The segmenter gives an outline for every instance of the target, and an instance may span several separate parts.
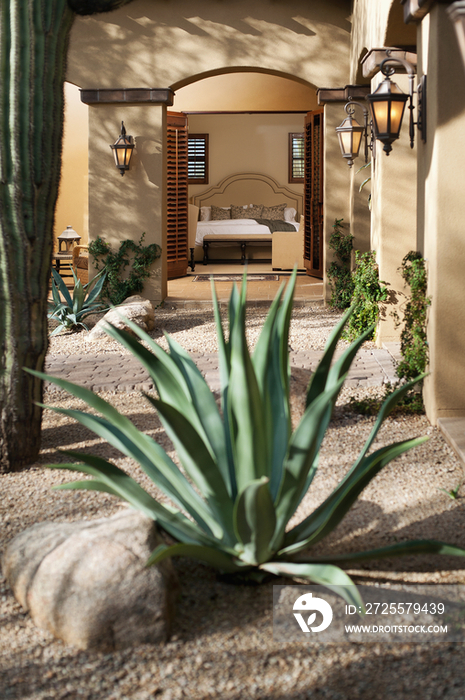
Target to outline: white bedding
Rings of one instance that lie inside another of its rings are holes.
[[[267,226],[259,224],[254,219],[228,219],[224,220],[199,221],[197,225],[195,245],[199,246],[203,246],[203,236],[213,234],[230,234],[233,236],[238,234],[257,235],[263,234],[270,235],[270,230]],[[299,224],[295,222],[286,222],[294,224],[296,230],[299,230]]]

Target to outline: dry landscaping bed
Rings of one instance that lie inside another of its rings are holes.
[[[44,700],[55,698],[98,700],[163,700],[220,698],[224,700],[298,700],[306,698],[327,698],[331,700],[433,698],[464,699],[465,668],[462,645],[432,644],[311,645],[274,643],[272,632],[272,585],[233,585],[204,566],[183,558],[174,561],[182,587],[172,641],[162,647],[145,646],[109,654],[76,651],[35,628],[1,579],[0,640],[0,698]],[[332,536],[317,547],[319,552],[353,551],[416,538],[433,538],[464,545],[465,519],[464,499],[451,500],[439,488],[454,488],[462,477],[462,467],[437,430],[423,417],[388,418],[375,446],[427,433],[431,440],[387,466],[364,491],[361,498]],[[122,505],[109,495],[90,492],[52,491],[51,485],[71,480],[72,475],[42,468],[46,464],[57,460],[56,448],[84,449],[113,459],[153,493],[157,491],[131,461],[121,457],[87,430],[48,410],[44,416],[42,450],[39,462],[21,473],[1,475],[2,497],[0,504],[0,548],[21,530],[39,521],[90,519],[112,514]],[[370,429],[373,419],[358,416],[348,409],[349,391],[344,389],[323,446],[319,473],[296,518],[319,503],[344,475]],[[353,572],[356,580],[465,583],[465,567],[458,558],[423,557],[384,561]],[[183,318],[189,330],[182,329],[182,313],[157,309],[157,340],[166,329],[192,352],[215,350],[211,313],[196,311]],[[293,349],[322,346],[337,317],[321,307],[295,311],[291,340]],[[109,392],[103,395],[133,419],[138,428],[150,431],[169,451],[170,446],[153,411],[137,393]],[[86,345],[84,333],[53,339],[51,353],[95,353],[97,348]],[[301,369],[293,372],[293,419],[302,411],[304,390],[309,376]],[[49,392],[46,403],[76,408],[79,402],[60,391]],[[262,310],[255,311],[250,326],[251,343],[263,319]],[[105,341],[97,351],[115,351],[111,341]],[[358,390],[359,397],[373,393],[376,389]]]

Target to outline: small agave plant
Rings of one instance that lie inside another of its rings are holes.
[[[63,279],[56,270],[52,268],[52,290],[53,302],[49,300],[49,309],[48,318],[57,320],[59,324],[50,335],[54,336],[64,330],[72,330],[80,328],[89,329],[83,321],[86,317],[99,311],[107,310],[104,303],[99,300],[106,274],[104,269],[88,283],[84,285],[77,277],[73,268],[74,286],[72,298]]]
[[[100,457],[72,451],[64,452],[79,463],[57,464],[51,467],[87,473],[94,478],[61,485],[55,488],[99,490],[113,494],[150,517],[177,542],[156,547],[147,564],[155,564],[170,556],[191,556],[225,573],[263,577],[270,574],[299,578],[323,585],[335,585],[348,602],[363,605],[355,584],[336,563],[403,554],[434,553],[465,555],[465,550],[436,541],[412,541],[371,551],[321,557],[312,555],[312,547],[335,529],[368,483],[388,462],[428,439],[421,437],[392,444],[367,454],[385,417],[414,382],[404,385],[387,399],[357,460],[331,495],[317,509],[292,528],[287,525],[310,487],[317,470],[319,450],[337,398],[355,354],[372,329],[358,339],[333,363],[333,355],[350,311],[335,328],[308,388],[305,411],[296,429],[292,432],[289,406],[290,376],[288,341],[295,277],[294,273],[285,293],[282,287],[272,305],[252,356],[247,347],[245,328],[246,291],[245,279],[240,292],[234,287],[229,302],[229,336],[225,338],[214,288],[213,301],[218,332],[222,401],[221,412],[203,376],[189,355],[169,336],[169,354],[133,323],[128,324],[140,339],[113,327],[107,330],[136,356],[151,376],[159,398],[145,395],[159,415],[166,431],[175,446],[183,471],[179,469],[155,440],[136,429],[132,422],[99,396],[70,382],[40,374],[84,401],[99,415],[62,408],[52,409],[79,421],[128,457],[133,458],[160,489],[171,499],[172,507],[158,502],[120,468]]]

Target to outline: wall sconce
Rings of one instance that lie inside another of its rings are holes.
[[[129,135],[126,135],[126,130],[124,126],[124,122],[121,122],[121,131],[120,135],[114,144],[109,146],[113,151],[116,166],[120,171],[120,172],[123,177],[125,170],[129,169],[131,159],[134,147],[133,137]]]
[[[359,102],[349,101],[344,108],[348,116],[344,120],[336,130],[342,155],[347,161],[348,166],[351,168],[354,162],[354,159],[358,157],[363,136],[365,140],[365,163],[368,163],[368,138],[367,134],[368,124],[368,109]],[[355,109],[355,105],[359,106],[363,111],[365,125],[361,126],[354,117]]]
[[[450,18],[454,25],[455,30],[464,66],[465,66],[465,0],[460,0],[452,3],[446,10]]]
[[[366,98],[369,103],[372,119],[373,136],[384,144],[384,150],[387,156],[392,149],[391,143],[399,138],[403,115],[407,101],[409,102],[410,117],[409,132],[411,149],[414,144],[414,128],[416,124],[421,132],[422,141],[426,143],[426,76],[423,76],[417,90],[418,98],[418,122],[413,121],[414,68],[411,64],[403,59],[388,57],[381,62],[380,69],[385,77],[376,90]],[[390,63],[400,63],[407,71],[409,78],[409,95],[405,94],[397,85],[391,81],[389,76],[396,72]]]

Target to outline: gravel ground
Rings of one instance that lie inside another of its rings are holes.
[[[35,628],[13,597],[4,580],[0,579],[0,698],[43,700],[58,698],[98,700],[163,700],[220,698],[226,700],[294,700],[320,698],[343,700],[465,698],[465,670],[462,645],[424,644],[317,645],[273,642],[272,630],[272,583],[259,586],[232,585],[204,566],[181,558],[174,562],[182,585],[173,638],[166,646],[155,647],[147,645],[110,654],[77,651]],[[464,545],[465,508],[463,499],[452,500],[438,489],[455,487],[462,477],[462,467],[437,430],[423,417],[400,417],[387,419],[375,446],[428,433],[430,441],[387,466],[364,491],[361,498],[334,533],[319,546],[320,552],[353,551],[421,537],[430,537]],[[80,426],[49,410],[44,415],[42,451],[38,462],[25,472],[0,476],[2,486],[0,547],[22,530],[38,521],[89,519],[112,514],[122,505],[106,494],[50,490],[53,485],[70,480],[70,474],[42,468],[61,459],[55,448],[87,449],[110,458],[134,476],[153,494],[156,490],[132,463]],[[322,500],[348,470],[374,421],[357,415],[349,409],[348,400],[353,391],[343,390],[322,450],[319,473],[296,515],[297,520]],[[465,574],[459,559],[423,557],[384,561],[352,572],[357,581],[387,582],[402,581],[465,583]],[[212,352],[217,348],[210,311],[157,310],[154,337],[164,344],[162,331],[167,331],[192,352]],[[338,315],[319,307],[295,308],[290,344],[294,350],[322,347]],[[110,392],[103,395],[171,452],[170,445],[154,413],[138,394]],[[88,344],[84,333],[52,338],[51,354],[79,354],[121,351],[112,341]],[[301,413],[308,374],[295,369],[292,380],[294,423]],[[80,402],[56,390],[46,395],[46,403],[55,406],[78,407]],[[252,344],[266,312],[257,308],[249,317],[249,339]],[[378,389],[357,390],[358,398],[374,394]]]

